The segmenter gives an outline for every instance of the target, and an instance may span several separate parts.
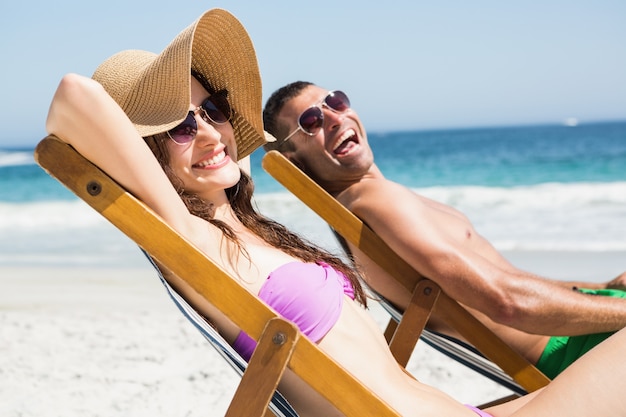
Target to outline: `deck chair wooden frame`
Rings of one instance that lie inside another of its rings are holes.
[[[399,256],[374,232],[357,217],[311,179],[278,151],[270,151],[263,158],[261,167],[329,224],[332,229],[346,240],[354,245],[390,274],[413,295],[408,308],[404,311],[399,323],[392,317],[386,331],[386,336],[393,354],[401,365],[406,365],[432,312],[436,311],[438,315],[461,334],[466,340],[487,358],[499,367],[527,392],[531,392],[548,384],[550,380],[533,365],[509,346],[458,303],[443,292],[435,282],[424,278]]]
[[[299,331],[294,324],[280,317],[257,297],[249,292],[227,273],[170,227],[148,207],[129,193],[102,171],[70,146],[53,136],[48,136],[39,143],[35,151],[35,160],[47,173],[62,183],[129,237],[152,258],[185,281],[197,292],[217,308],[258,343],[239,384],[226,415],[230,417],[269,415],[268,406],[280,379],[287,367],[347,416],[400,416],[397,412],[329,357]]]

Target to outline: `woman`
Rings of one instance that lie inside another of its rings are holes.
[[[396,364],[379,329],[363,308],[365,297],[355,274],[336,258],[301,240],[281,226],[256,214],[251,204],[252,183],[236,163],[265,142],[261,119],[261,83],[253,47],[245,30],[235,18],[223,10],[211,10],[186,29],[159,55],[141,51],[126,51],[109,58],[94,73],[93,80],[72,74],[65,76],[58,87],[49,112],[47,130],[73,146],[147,204],[181,234],[287,318],[294,320],[304,332],[325,351],[404,416],[474,416],[480,412],[458,403],[446,395],[411,378]],[[626,371],[625,361],[611,361],[610,352],[626,344],[626,334],[621,332],[570,369],[542,391],[488,410],[493,416],[524,415],[613,415],[626,414],[626,407],[616,390]],[[194,304],[244,356],[249,355],[255,345],[217,310],[195,294],[178,278],[170,274],[167,279]],[[288,371],[281,382],[280,388],[301,416],[336,416],[339,412]],[[590,381],[592,374],[601,377]]]

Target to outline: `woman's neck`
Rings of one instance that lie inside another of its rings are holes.
[[[214,217],[216,220],[220,220],[233,227],[241,225],[241,221],[239,220],[230,204],[226,198],[224,201],[218,202],[213,202],[214,212]]]

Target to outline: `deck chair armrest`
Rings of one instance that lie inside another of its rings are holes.
[[[274,318],[268,322],[261,336],[231,403],[225,417],[254,416],[262,417],[268,407],[273,395],[294,351],[296,343],[300,334],[296,326],[292,323],[280,318]]]

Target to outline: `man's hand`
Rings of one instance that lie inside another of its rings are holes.
[[[609,289],[613,289],[626,290],[626,272],[624,272],[618,276],[614,279],[610,281],[606,284],[606,288]]]

